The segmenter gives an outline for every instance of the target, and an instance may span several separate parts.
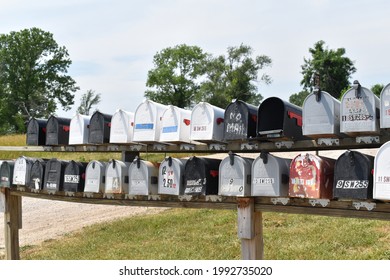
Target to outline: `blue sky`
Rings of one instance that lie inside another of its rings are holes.
[[[76,94],[74,107],[69,111],[58,110],[57,115],[72,117],[78,105],[81,94],[90,89],[102,94],[102,101],[97,108],[104,113],[112,114],[119,108],[134,112],[137,106],[144,98],[145,84],[148,70],[152,68],[153,56],[162,49],[180,44],[197,45],[206,52],[216,55],[225,54],[227,47],[245,44],[253,47],[255,55],[267,55],[273,60],[272,67],[264,69],[274,80],[270,85],[259,85],[259,91],[265,98],[275,96],[288,100],[289,95],[300,91],[301,69],[304,57],[309,57],[308,49],[320,40],[324,40],[327,46],[332,49],[343,47],[347,50],[347,56],[353,60],[357,69],[351,80],[358,79],[363,86],[369,87],[377,83],[388,84],[390,80],[390,1],[371,0],[365,1],[315,0],[291,1],[239,0],[195,0],[169,1],[133,0],[126,1],[112,0],[68,0],[64,1],[52,0],[0,0],[0,33],[8,33],[26,28],[37,27],[52,33],[58,44],[66,47],[73,62],[69,72],[81,89]]]

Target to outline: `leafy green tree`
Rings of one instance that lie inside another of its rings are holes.
[[[196,46],[189,46],[182,44],[172,48],[168,47],[157,53],[153,58],[154,68],[148,72],[146,85],[150,88],[145,92],[145,96],[152,100],[166,105],[171,104],[183,108],[189,107],[192,105],[200,87],[200,77],[204,74],[207,55],[202,49]]]
[[[68,110],[73,103],[74,93],[78,88],[75,81],[71,77],[66,74],[69,66],[71,65],[67,49],[63,46],[59,46],[54,39],[52,34],[37,28],[32,28],[0,35],[0,128],[1,132],[21,132],[25,131],[25,122],[31,117],[47,117],[56,111],[58,101],[64,110]]]
[[[96,94],[95,91],[91,90],[87,90],[87,92],[83,94],[81,98],[79,107],[77,108],[77,112],[84,115],[89,115],[91,110],[93,106],[99,104],[101,100],[101,94],[99,93]]]
[[[257,84],[260,82],[267,84],[271,83],[271,77],[264,72],[258,79],[259,71],[266,67],[271,65],[271,59],[267,56],[263,55],[252,57],[253,51],[251,47],[242,44],[238,47],[229,47],[227,51],[227,56],[222,55],[210,58],[207,64],[206,79],[201,86],[201,90],[197,97],[197,101],[206,101],[218,107],[224,108],[234,99],[238,99],[258,106],[263,98],[259,92]]]
[[[345,56],[346,52],[344,48],[339,48],[335,50],[329,49],[324,46],[325,42],[321,40],[314,44],[314,47],[308,49],[312,57],[308,59],[304,58],[304,63],[301,67],[303,76],[301,83],[306,91],[312,91],[312,78],[314,73],[318,73],[320,78],[320,89],[326,91],[338,100],[344,88],[350,87],[350,83],[349,80],[352,74],[356,72],[356,69],[352,60]]]
[[[373,85],[370,89],[376,96],[380,97],[380,95],[384,87],[384,85],[382,84],[377,84]]]
[[[302,107],[305,99],[310,93],[307,91],[302,91],[298,93],[296,93],[294,94],[289,97],[289,102],[298,106]]]

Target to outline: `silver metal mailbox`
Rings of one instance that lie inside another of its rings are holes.
[[[228,153],[230,154],[222,160],[219,169],[219,183],[218,194],[224,196],[251,196],[251,169],[254,159],[243,157],[232,153]]]
[[[383,89],[380,96],[381,109],[380,110],[380,128],[390,128],[390,83],[383,88]]]
[[[33,164],[36,159],[34,158],[27,157],[23,156],[21,156],[15,160],[13,178],[13,184],[15,185],[28,186],[30,182],[30,174],[31,168]]]
[[[291,159],[281,158],[270,154],[266,152],[262,152],[254,161],[252,165],[252,169],[251,173],[252,175],[251,196],[288,196],[289,184],[289,173],[290,169]]]
[[[195,141],[204,142],[222,142],[224,138],[224,118],[225,110],[218,107],[212,105],[206,102],[200,102],[192,109],[191,118],[191,124],[190,139]]]
[[[386,143],[382,145],[378,151],[374,161],[374,176],[373,197],[374,199],[385,200],[390,200],[390,142],[386,142]]]
[[[158,191],[159,194],[180,195],[184,195],[184,186],[183,182],[184,180],[184,172],[186,160],[182,159],[167,157],[161,163],[159,168]]]
[[[352,136],[361,135],[377,135],[379,132],[379,114],[380,101],[378,97],[368,89],[362,86],[355,80],[353,87],[344,94],[341,101],[341,122],[340,131]]]
[[[88,143],[89,133],[89,127],[91,116],[88,116],[77,113],[71,120],[70,124],[69,139],[69,145],[86,144]]]
[[[86,168],[85,183],[85,185],[84,192],[97,193],[103,193],[105,189],[105,176],[107,163],[95,160],[89,162]]]
[[[109,142],[112,143],[129,143],[133,141],[134,119],[134,114],[133,112],[129,112],[121,109],[118,109],[113,115],[111,119],[111,123],[110,138]]]
[[[148,161],[142,160],[138,157],[129,165],[129,194],[136,195],[154,195],[158,194],[158,176],[159,168],[154,164]]]
[[[117,160],[111,160],[108,164],[106,168],[106,172],[105,193],[111,194],[128,193],[128,185],[129,181],[128,174],[128,169],[129,163]]]
[[[180,143],[190,143],[190,133],[191,115],[191,111],[180,108],[175,106],[169,105],[162,115],[161,122],[161,127],[160,140],[161,142]]]

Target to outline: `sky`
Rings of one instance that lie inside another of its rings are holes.
[[[318,40],[323,40],[329,49],[345,48],[347,57],[354,61],[357,71],[352,75],[351,82],[358,79],[362,86],[369,87],[378,83],[386,85],[390,82],[390,1],[382,0],[300,0],[239,0],[159,0],[130,0],[126,1],[114,0],[0,0],[0,34],[35,27],[52,33],[58,44],[67,48],[72,63],[68,73],[76,82],[80,89],[75,95],[75,104],[70,111],[57,110],[56,115],[63,117],[73,117],[80,102],[81,95],[89,89],[101,94],[102,100],[97,107],[102,113],[113,114],[118,108],[133,112],[144,99],[148,71],[153,68],[153,56],[162,49],[182,44],[200,46],[205,52],[215,55],[226,55],[227,48],[244,44],[253,48],[253,55],[268,55],[272,60],[272,66],[262,70],[272,77],[271,85],[258,84],[259,92],[266,98],[274,96],[287,100],[289,96],[302,90],[300,83],[302,79],[301,67],[304,63],[304,58],[310,58],[309,50]]]

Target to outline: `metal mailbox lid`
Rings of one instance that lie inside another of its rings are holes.
[[[355,85],[343,95],[341,102],[341,118],[340,131],[349,135],[370,134],[375,135],[379,133],[380,101],[378,97],[368,89],[359,85],[361,84],[353,84]]]
[[[340,130],[340,110],[341,102],[336,99],[328,93],[324,91],[320,91],[318,92],[309,94],[304,101],[303,106],[303,124],[302,128],[303,134],[309,136],[313,138],[322,137],[338,137],[341,135]]]
[[[101,193],[103,193],[105,188],[105,176],[107,163],[95,160],[89,162],[86,168],[85,177],[85,183],[84,192]]]
[[[190,139],[195,141],[204,142],[222,142],[224,138],[224,118],[225,110],[210,104],[206,102],[200,102],[192,109],[191,118],[191,124]]]
[[[11,187],[13,183],[12,183],[14,168],[14,164],[15,162],[11,160],[3,160],[0,167],[0,186],[3,187],[9,188]]]
[[[64,173],[64,183],[63,187],[64,191],[73,192],[83,192],[84,190],[85,176],[85,171],[87,164],[88,163],[81,162],[77,162],[73,160],[72,160],[70,161],[69,161],[65,168]]]
[[[162,115],[167,108],[167,106],[162,104],[157,103],[147,99],[140,104],[138,106],[135,112],[134,119],[134,131],[133,140],[136,142],[158,142],[160,137],[161,127],[161,119]]]
[[[27,157],[23,156],[21,156],[15,160],[13,178],[13,184],[15,185],[28,186],[30,182],[30,176],[31,168],[33,164],[36,159],[34,158]]]
[[[281,158],[270,154],[266,152],[263,152],[253,161],[251,175],[252,173],[251,194],[253,196],[288,196],[289,184],[289,175],[290,169],[291,159]]]
[[[32,165],[31,168],[30,175],[30,179],[28,187],[31,189],[35,190],[39,190],[43,189],[44,180],[45,172],[46,161],[42,159],[36,159]]]
[[[51,158],[53,159],[48,160],[46,164],[45,171],[44,183],[43,188],[44,190],[59,191],[63,191],[63,176],[65,168],[68,162],[68,161],[63,160],[59,160],[55,158]]]
[[[390,128],[390,83],[383,88],[381,93],[380,96],[380,128]]]
[[[27,126],[26,141],[26,145],[37,146],[41,146],[45,145],[46,141],[46,133],[47,119],[42,119],[30,118],[30,119]]]
[[[91,117],[89,127],[89,132],[88,143],[94,144],[98,144],[109,143],[110,132],[111,122],[112,115],[102,113],[98,111],[96,111]]]
[[[224,140],[242,140],[257,136],[256,135],[256,129],[258,108],[256,106],[252,105],[240,100],[234,100],[226,107],[224,117]]]
[[[69,137],[70,125],[71,119],[67,118],[60,118],[53,115],[51,116],[50,116],[47,122],[46,131],[46,145],[68,145],[69,141]]]
[[[355,199],[371,199],[373,192],[373,176],[372,171],[374,164],[374,157],[363,154],[357,151],[352,151],[348,150],[338,158],[335,165],[334,186],[334,198]]]
[[[162,115],[161,120],[161,125],[160,140],[161,142],[182,143],[190,143],[189,135],[190,136],[191,111],[187,110],[171,105],[169,105]]]
[[[219,168],[219,182],[218,195],[227,196],[251,196],[251,167],[254,159],[239,156],[231,153],[221,161]]]
[[[129,194],[136,195],[154,195],[158,194],[158,177],[159,169],[157,165],[152,163],[148,161],[142,160],[138,157],[129,165]]]
[[[161,162],[159,169],[158,184],[158,194],[180,195],[184,195],[184,186],[183,182],[184,178],[184,171],[186,160],[182,159],[167,157]]]
[[[128,193],[128,182],[129,184],[128,169],[129,163],[117,160],[111,160],[108,164],[106,168],[105,187],[105,193],[113,194],[118,193]]]
[[[289,192],[289,197],[317,198],[315,199],[331,199],[332,197],[334,170],[335,159],[332,159],[318,156],[307,153],[301,153],[292,160],[290,167]]]
[[[89,127],[91,116],[88,116],[77,113],[71,120],[70,124],[69,139],[69,145],[82,144],[86,144],[88,143],[89,131]]]
[[[133,112],[129,112],[121,109],[118,109],[113,115],[111,119],[111,124],[110,137],[109,142],[112,143],[129,143],[133,141],[134,119],[134,114]]]
[[[374,173],[373,198],[383,200],[390,200],[390,142],[387,142],[381,146],[376,155],[374,162]]]
[[[206,158],[191,156],[187,161],[185,165],[184,178],[184,195],[217,195],[218,193],[219,171],[220,159]]]
[[[257,136],[262,139],[271,140],[277,139],[288,140],[302,140],[307,138],[302,135],[302,108],[276,97],[271,97],[264,100],[260,105],[258,109]]]

